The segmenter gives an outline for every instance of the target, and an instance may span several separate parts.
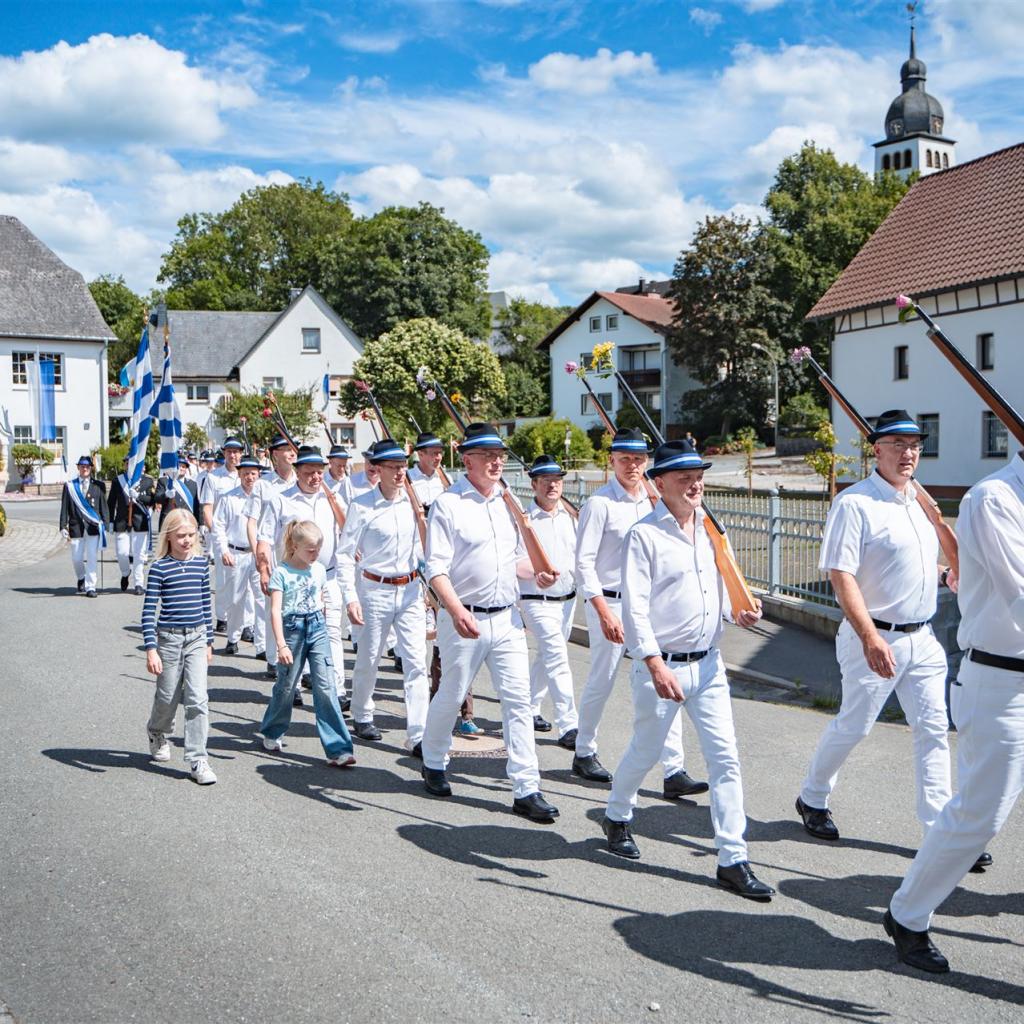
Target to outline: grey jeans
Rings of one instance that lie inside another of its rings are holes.
[[[207,694],[207,648],[205,627],[197,627],[186,632],[158,629],[158,651],[164,668],[157,679],[152,709],[147,728],[151,734],[166,735],[173,730],[178,703],[184,704],[185,719],[184,730],[184,759],[189,763],[207,757],[206,747],[209,725]]]

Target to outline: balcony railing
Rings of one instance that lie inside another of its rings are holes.
[[[625,370],[621,371],[622,376],[631,389],[635,390],[639,388],[659,388],[661,384],[661,371],[658,369],[643,369],[641,370]]]

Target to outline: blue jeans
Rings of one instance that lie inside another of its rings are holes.
[[[283,619],[285,639],[293,657],[293,663],[289,666],[278,663],[276,681],[259,731],[269,739],[278,739],[286,733],[291,720],[293,695],[305,663],[308,659],[312,680],[312,688],[317,731],[328,759],[353,754],[354,747],[338,702],[331,651],[324,615],[317,612],[306,614],[286,614]]]

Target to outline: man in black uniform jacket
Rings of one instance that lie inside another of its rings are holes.
[[[150,546],[150,510],[155,500],[155,480],[144,472],[135,488],[131,487],[125,472],[121,472],[111,483],[108,501],[111,525],[115,535],[115,548],[121,576],[121,591],[127,591],[130,581],[135,595],[142,595],[144,578],[143,571],[145,558]],[[126,455],[123,469],[127,470],[128,460]],[[129,524],[129,507],[131,511],[131,523]]]
[[[104,488],[92,476],[94,463],[90,456],[84,455],[77,462],[78,476],[66,483],[62,493],[60,515],[60,531],[65,540],[70,540],[72,562],[76,575],[78,593],[85,593],[88,598],[96,598],[96,576],[98,553],[102,542],[105,546],[105,524],[109,517]]]
[[[157,483],[153,502],[160,507],[160,517],[158,527],[162,525],[166,515],[177,508],[181,508],[192,513],[199,520],[200,506],[198,500],[198,490],[196,482],[188,477],[188,459],[179,455],[179,475],[175,481],[171,481],[166,477],[161,477]],[[190,495],[190,501],[186,503],[184,493]]]

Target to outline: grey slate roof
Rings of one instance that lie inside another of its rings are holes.
[[[93,340],[116,340],[113,332],[105,322],[81,274],[69,267],[14,216],[0,215],[0,336]]]
[[[226,379],[245,356],[279,318],[283,312],[190,311],[168,310],[168,319],[174,378],[193,378]]]

